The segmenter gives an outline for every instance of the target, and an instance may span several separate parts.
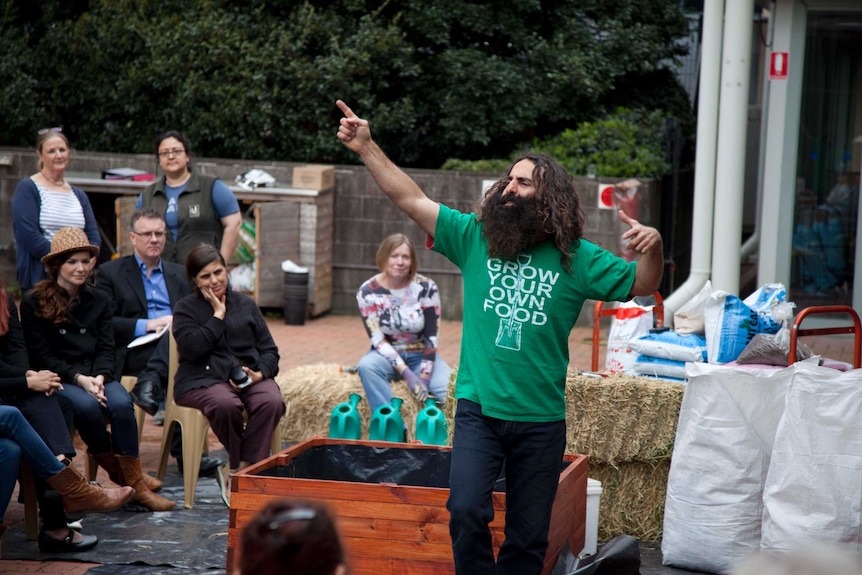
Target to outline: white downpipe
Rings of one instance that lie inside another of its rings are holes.
[[[753,25],[753,0],[735,0],[726,4],[719,108],[718,141],[716,168],[713,240],[712,284],[714,288],[736,294],[739,290],[745,158],[748,108],[751,41]]]
[[[761,121],[757,191],[755,226],[754,233],[743,244],[740,255],[742,262],[758,251],[760,240],[760,228],[761,214],[763,207],[763,181],[767,136],[766,121],[769,104],[769,90],[771,85],[771,81],[766,81],[763,86],[761,104]],[[770,2],[768,12],[769,16],[766,45],[771,47],[774,35],[775,11],[775,0]],[[769,51],[764,51],[764,58],[769,59]],[[762,68],[766,69],[766,62]]]
[[[664,300],[666,324],[670,325],[673,313],[693,297],[709,279],[712,261],[713,214],[715,193],[717,136],[724,8],[724,0],[705,0],[704,8],[698,102],[696,156],[693,205],[691,266],[689,276],[684,283]]]

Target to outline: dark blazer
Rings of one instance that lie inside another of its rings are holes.
[[[12,296],[7,294],[7,304],[10,316],[7,334],[0,336],[0,397],[22,394],[28,391],[27,383],[25,375],[29,368],[29,361],[22,328],[19,318],[17,306]],[[4,302],[0,301],[0,306]]]
[[[51,320],[36,316],[39,305],[33,297],[32,289],[25,294],[21,303],[21,320],[32,370],[48,369],[58,374],[63,383],[72,383],[77,373],[93,376],[104,375],[107,381],[112,381],[114,372],[114,341],[111,320],[111,305],[105,296],[85,285],[80,291],[78,300],[67,314],[67,320],[55,325]]]
[[[118,380],[121,375],[138,375],[122,373],[128,349],[126,345],[135,338],[134,332],[137,319],[147,319],[147,303],[140,269],[134,256],[130,255],[104,263],[96,269],[96,290],[104,294],[112,304],[113,318],[112,322],[116,348],[116,372],[113,378]],[[172,309],[180,299],[190,293],[184,266],[162,259],[162,268]]]

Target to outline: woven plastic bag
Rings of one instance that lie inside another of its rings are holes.
[[[810,362],[800,362],[793,365],[795,373],[787,392],[784,413],[775,435],[770,464],[763,495],[764,508],[761,549],[786,550],[814,536],[823,540],[850,544],[856,549],[862,548],[862,429],[858,422],[858,414],[862,412],[862,369],[843,372],[815,365]]]
[[[652,306],[643,307],[632,301],[620,304],[612,318],[608,336],[606,361],[605,370],[612,373],[634,373],[634,366],[638,353],[631,348],[629,342],[647,334],[653,326],[653,315]]]

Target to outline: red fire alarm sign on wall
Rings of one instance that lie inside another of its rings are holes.
[[[789,53],[787,52],[771,52],[769,80],[787,80]]]
[[[613,192],[614,186],[607,184],[598,184],[598,209],[614,209]]]

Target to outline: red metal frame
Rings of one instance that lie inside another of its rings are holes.
[[[592,357],[592,363],[591,370],[598,373],[599,359],[600,325],[600,321],[603,316],[615,315],[616,311],[616,307],[608,308],[604,308],[604,304],[608,302],[597,301],[594,307],[593,326]],[[663,327],[664,323],[664,309],[662,296],[657,291],[653,294],[656,302],[653,308],[654,322],[655,327]],[[620,302],[609,302],[617,304]]]
[[[788,357],[788,366],[796,361],[797,347],[797,339],[800,336],[817,335],[854,334],[854,357],[853,364],[854,368],[862,368],[862,325],[858,314],[852,307],[844,305],[832,305],[828,306],[814,306],[803,309],[795,316],[790,332],[790,341]],[[840,314],[847,314],[853,322],[853,326],[847,326],[801,329],[800,326],[805,318],[811,315],[824,314]]]

